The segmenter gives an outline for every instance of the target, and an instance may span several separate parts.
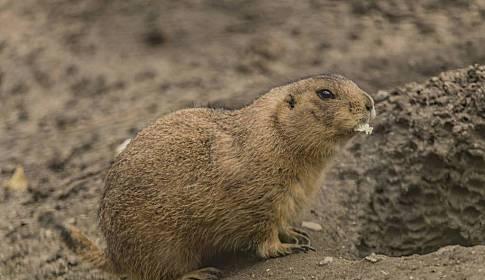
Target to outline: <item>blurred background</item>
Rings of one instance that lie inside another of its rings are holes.
[[[23,280],[33,275],[41,279],[84,275],[68,271],[79,264],[59,244],[49,227],[55,219],[72,219],[90,235],[99,237],[95,224],[96,210],[105,170],[116,153],[116,148],[148,123],[169,112],[186,107],[211,104],[232,106],[246,103],[273,86],[311,74],[324,73],[339,73],[350,78],[376,98],[379,89],[388,89],[411,81],[420,82],[443,71],[485,62],[485,0],[435,0],[405,1],[393,0],[305,1],[205,0],[191,1],[87,0],[0,0],[0,183],[5,186],[16,170],[20,175],[19,192],[0,188],[0,273]]]

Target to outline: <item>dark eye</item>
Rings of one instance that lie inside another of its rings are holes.
[[[335,99],[335,96],[330,90],[326,89],[320,89],[322,90],[317,90],[316,93],[319,97],[321,99]]]

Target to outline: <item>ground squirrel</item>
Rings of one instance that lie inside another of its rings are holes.
[[[167,115],[141,131],[117,158],[108,173],[99,209],[99,225],[108,246],[103,251],[73,227],[67,226],[64,237],[70,247],[100,268],[116,273],[128,275],[135,279],[218,279],[220,272],[217,268],[205,267],[208,260],[221,253],[244,251],[254,252],[263,258],[278,257],[297,252],[312,250],[308,234],[294,226],[299,214],[319,187],[322,171],[342,145],[355,135],[361,126],[375,117],[374,103],[371,97],[350,80],[338,75],[317,75],[274,88],[245,107],[235,110],[207,108],[195,108],[180,110]]]

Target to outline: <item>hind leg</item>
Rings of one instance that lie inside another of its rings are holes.
[[[222,274],[222,271],[218,269],[211,267],[205,267],[207,268],[202,268],[188,273],[182,276],[179,280],[215,280],[219,279]]]
[[[201,268],[201,255],[199,251],[186,248],[182,248],[179,246],[167,246],[162,249],[157,251],[157,255],[147,255],[137,268],[137,274],[142,276],[134,279],[148,279],[153,280],[157,279],[164,280],[215,280],[219,278],[220,271],[214,268]]]

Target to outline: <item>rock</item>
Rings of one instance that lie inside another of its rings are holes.
[[[320,231],[322,230],[322,226],[320,224],[313,222],[307,221],[303,221],[302,223],[302,227],[309,229],[313,231]]]
[[[79,263],[76,257],[71,256],[67,256],[66,259],[68,265],[71,266],[77,266]]]
[[[131,138],[128,138],[119,145],[117,146],[115,150],[116,154],[116,156],[120,154],[127,146],[131,141]]]
[[[18,191],[26,191],[28,186],[28,181],[25,175],[24,169],[21,165],[17,165],[13,175],[12,176],[6,184],[6,187],[11,190]]]
[[[379,90],[375,96],[374,95],[374,100],[376,103],[379,102],[383,101],[387,99],[388,99],[389,95],[389,93],[387,91]]]
[[[326,257],[321,261],[317,264],[320,266],[324,266],[328,265],[333,262],[334,258],[333,260],[333,257],[328,256]]]
[[[365,257],[364,259],[372,263],[376,263],[380,261],[382,259],[380,258],[374,253],[370,254],[370,255]]]

